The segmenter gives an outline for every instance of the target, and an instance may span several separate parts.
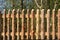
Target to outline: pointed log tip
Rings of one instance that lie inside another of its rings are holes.
[[[2,9],[5,11],[7,9]]]
[[[21,10],[17,9],[17,13]]]
[[[44,12],[44,9],[42,9],[41,12]]]
[[[15,9],[13,9],[12,12],[13,15],[15,13]]]
[[[44,11],[44,9],[41,10]]]
[[[9,15],[11,10],[9,8],[8,13]]]
[[[55,9],[52,10],[55,11]]]
[[[37,9],[36,12],[37,13],[36,18],[38,14],[39,16],[39,9]]]
[[[15,10],[16,9],[13,9],[13,13]]]
[[[57,10],[60,11],[60,9]]]
[[[26,9],[21,10],[24,11]]]
[[[34,9],[31,10],[34,11]]]
[[[10,9],[7,11],[12,11]]]
[[[40,9],[37,9],[37,13],[39,10]]]
[[[29,10],[30,9],[27,9],[27,13]]]
[[[4,16],[6,13],[6,9],[3,9]]]
[[[8,12],[12,11],[10,10],[9,8]]]
[[[46,10],[49,11],[50,11],[50,9]]]
[[[29,14],[29,9],[27,9],[27,14]]]
[[[23,9],[22,12],[23,15],[25,10],[25,9]]]
[[[4,11],[6,10],[5,8]]]

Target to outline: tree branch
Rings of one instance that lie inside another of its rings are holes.
[[[41,6],[39,5],[38,4],[36,0],[34,0],[37,6],[37,7],[41,9],[42,7],[42,0],[41,2]]]

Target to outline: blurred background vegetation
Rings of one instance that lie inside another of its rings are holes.
[[[9,10],[7,9],[14,9],[12,8],[19,9],[37,9],[37,8],[41,9],[39,7],[40,7],[46,9],[59,9],[60,7],[60,0],[1,0],[0,2],[0,6],[1,6],[1,2],[3,6],[3,7],[0,7],[0,10],[1,8]],[[38,4],[39,6],[38,8]]]

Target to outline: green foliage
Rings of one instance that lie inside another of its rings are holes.
[[[45,9],[54,9],[55,5],[56,3],[56,7],[55,10],[56,9],[60,8],[60,0],[55,1],[57,0],[43,0],[45,1],[42,0],[42,4],[44,6],[41,6]],[[12,8],[18,9],[19,8],[20,10],[21,6],[21,0],[16,0],[18,1],[14,0],[6,0],[6,9],[14,9]],[[34,0],[23,0],[23,8],[26,9],[34,9],[32,8],[37,9],[38,7],[36,5]],[[40,6],[40,2],[41,0],[38,0],[38,3]]]

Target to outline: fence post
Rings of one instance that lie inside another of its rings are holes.
[[[12,40],[14,40],[15,37],[13,36],[15,35],[14,30],[14,26],[16,25],[14,25],[15,13],[15,9],[13,9],[12,14]]]
[[[19,10],[18,8],[16,16],[17,18],[17,40],[19,40],[19,35],[20,37],[19,32]]]
[[[42,9],[41,12],[41,39],[44,40],[44,9]]]
[[[27,9],[27,32],[26,36],[27,34],[27,39],[29,39],[29,31],[30,33],[29,29],[30,25],[29,27],[29,15],[30,17],[29,13],[29,9]]]
[[[48,9],[47,12],[47,40],[49,40],[50,36],[49,38],[50,34],[50,9]]]
[[[39,13],[39,9],[37,9],[36,14],[37,12],[36,17],[36,39],[39,39],[39,20],[40,16]]]
[[[24,8],[22,11],[22,29],[21,36],[21,40],[24,40],[24,26],[25,28],[24,23]]]
[[[58,40],[60,40],[60,8],[58,11]]]
[[[7,19],[7,40],[11,39],[10,38],[10,28],[9,30],[10,26],[10,18],[11,14],[10,16],[10,10],[8,10]]]
[[[31,39],[33,40],[33,36],[34,30],[34,9],[32,9],[31,14],[31,32],[30,30]]]
[[[5,40],[5,33],[6,21],[5,23],[6,19],[6,10],[4,8],[3,20],[3,40]]]
[[[55,9],[53,9],[52,12],[52,40],[56,39],[55,38]]]

